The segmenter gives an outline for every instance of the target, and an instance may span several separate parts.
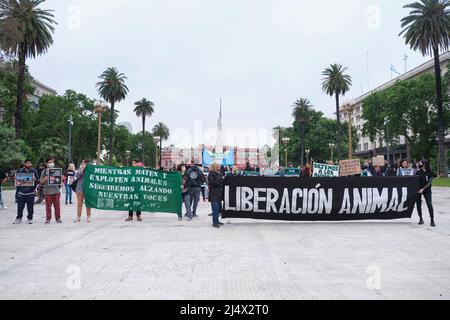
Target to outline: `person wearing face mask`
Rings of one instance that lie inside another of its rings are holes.
[[[50,157],[47,161],[47,169],[43,170],[41,174],[41,182],[45,187],[44,195],[45,199],[46,209],[46,220],[45,224],[50,224],[52,217],[52,205],[55,210],[55,218],[57,223],[60,224],[62,223],[61,219],[60,198],[61,194],[60,191],[61,185],[50,185],[49,180],[50,174],[49,176],[50,169],[55,169],[55,159]]]
[[[436,227],[434,219],[434,211],[432,201],[432,187],[433,179],[435,175],[432,171],[429,163],[426,159],[419,162],[419,171],[415,174],[419,177],[418,184],[418,191],[416,205],[417,203],[417,209],[420,219],[419,226],[424,224],[422,213],[422,196],[424,197],[429,211],[431,222],[431,227]]]

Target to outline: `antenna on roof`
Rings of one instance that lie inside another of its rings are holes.
[[[407,54],[405,54],[403,58],[404,62],[404,70],[406,74],[408,71],[407,62],[408,64],[408,58],[409,58]]]

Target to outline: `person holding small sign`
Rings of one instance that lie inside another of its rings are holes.
[[[37,172],[32,166],[32,161],[28,159],[24,163],[24,167],[16,173],[16,186],[17,200],[18,208],[17,206],[18,213],[14,224],[22,224],[23,212],[26,204],[28,215],[28,219],[27,224],[33,224],[34,208],[34,201],[38,178]],[[23,180],[19,180],[18,176],[23,175],[26,178]]]
[[[46,207],[46,220],[45,224],[50,224],[52,217],[52,205],[55,210],[55,218],[57,223],[60,224],[62,223],[61,218],[60,199],[61,195],[60,190],[62,182],[62,169],[55,169],[55,159],[51,157],[47,161],[47,169],[43,170],[41,174],[41,184],[45,185],[45,190],[44,194]]]

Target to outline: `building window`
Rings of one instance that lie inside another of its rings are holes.
[[[361,144],[358,144],[357,149],[358,152],[362,151],[361,150]]]
[[[369,149],[368,143],[365,143],[364,146],[364,151],[368,151]]]

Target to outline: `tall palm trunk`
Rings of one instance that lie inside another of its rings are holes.
[[[442,90],[441,68],[440,63],[439,50],[440,49],[436,48],[433,50],[434,54],[435,71],[436,85],[436,93],[437,115],[437,128],[439,144],[439,173],[440,177],[447,177],[448,174],[447,169],[447,150],[445,142],[444,117],[443,107]]]
[[[304,122],[300,122],[301,136],[301,156],[300,165],[303,166],[304,164],[305,144],[304,146],[305,132],[305,124]]]
[[[145,158],[145,120],[146,122],[145,114],[143,114],[142,117],[143,117],[142,120],[143,131],[142,132],[142,161],[144,164],[146,163]]]
[[[113,135],[114,121],[115,102],[113,99],[111,102],[111,107],[110,124],[109,143],[109,160],[108,162],[110,167],[112,165],[113,153]]]
[[[162,138],[161,136],[160,143],[160,152],[159,156],[160,160],[159,158],[160,162],[160,169],[161,171],[163,167],[162,164]]]
[[[22,137],[22,117],[24,97],[25,67],[26,69],[26,57],[25,46],[22,42],[19,46],[18,80],[17,85],[17,96],[16,100],[15,119],[15,124],[16,138],[19,139]]]
[[[337,163],[338,161],[338,164],[341,159],[341,148],[342,134],[342,130],[340,118],[339,101],[339,95],[336,91],[335,97],[336,95],[336,105],[337,125],[337,144],[336,148],[337,152],[336,151],[337,159]]]

